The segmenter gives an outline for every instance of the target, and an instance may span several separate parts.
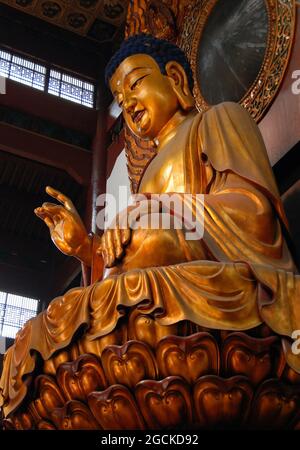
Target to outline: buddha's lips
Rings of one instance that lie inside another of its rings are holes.
[[[145,110],[139,110],[141,111],[136,111],[132,116],[133,121],[134,123],[138,123],[142,118],[145,112]]]

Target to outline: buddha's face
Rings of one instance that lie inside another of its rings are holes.
[[[158,65],[154,59],[148,55],[144,54],[138,54],[128,57],[120,64],[109,82],[113,94],[123,111],[124,118],[127,125],[134,134],[143,139],[154,139],[173,116],[180,107],[179,102],[170,77],[162,74]]]

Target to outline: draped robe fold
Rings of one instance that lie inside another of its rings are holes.
[[[200,220],[204,221],[204,233],[201,244],[205,250],[206,259],[198,259],[199,252],[194,244],[182,240],[182,232],[177,232],[178,241],[172,240],[187,256],[181,261],[172,256],[172,249],[168,255],[169,264],[144,267],[136,265],[134,242],[128,246],[129,263],[122,272],[86,287],[73,289],[50,303],[48,309],[29,321],[18,334],[14,345],[7,351],[0,386],[0,402],[6,416],[15,410],[25,397],[38,353],[45,360],[49,359],[55,352],[68,346],[78,329],[83,326],[86,339],[93,340],[114,330],[120,317],[127,314],[128,309],[138,308],[145,314],[152,314],[161,325],[170,325],[186,319],[203,327],[228,330],[246,330],[265,322],[271,329],[285,338],[290,338],[294,330],[300,329],[300,282],[284,239],[282,231],[286,220],[262,138],[256,124],[242,107],[233,103],[224,103],[210,109],[204,115],[192,113],[183,126],[179,141],[175,136],[174,143],[183,142],[183,186],[176,193],[176,181],[173,187],[173,194],[178,195]],[[300,357],[292,354],[287,340],[285,346],[287,361],[300,374]],[[185,199],[184,192],[192,195],[203,194],[202,203],[198,204],[190,197]],[[212,175],[208,181],[205,167],[210,166]],[[147,251],[147,238],[143,243],[143,249]],[[161,238],[162,255],[165,241]],[[169,192],[158,189],[156,193]],[[147,260],[151,262],[151,256],[147,255]]]

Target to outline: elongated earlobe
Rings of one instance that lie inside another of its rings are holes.
[[[189,111],[195,107],[195,101],[189,87],[188,78],[186,73],[184,69],[180,64],[175,61],[171,61],[166,64],[165,68],[167,75],[171,80],[173,88],[176,94],[181,107],[185,111]]]

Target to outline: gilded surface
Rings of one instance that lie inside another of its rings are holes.
[[[224,339],[205,332],[200,332],[187,337],[169,336],[159,341],[157,358],[151,361],[155,363],[156,377],[140,381],[132,389],[118,383],[108,387],[100,358],[92,355],[82,355],[75,361],[62,365],[56,376],[39,376],[35,381],[36,393],[26,411],[16,414],[5,420],[5,427],[16,429],[133,429],[181,427],[213,428],[229,426],[263,428],[290,428],[299,425],[300,389],[292,383],[288,374],[284,375],[282,367],[274,367],[269,373],[263,368],[267,353],[272,350],[272,342],[277,337],[253,338],[243,333],[231,333]],[[142,365],[147,351],[151,353],[151,349],[144,344],[144,351],[136,353],[135,359]],[[124,354],[124,346],[108,346],[107,350]],[[179,355],[184,353],[184,357],[180,358],[182,372],[178,375],[174,375]],[[231,365],[226,362],[231,353],[238,356],[235,364]],[[74,385],[65,382],[72,371],[74,375]],[[112,370],[115,364],[111,360],[105,370]],[[215,370],[210,371],[206,365],[211,360]],[[141,342],[131,341],[132,348],[140,346]],[[165,364],[166,358],[161,358],[161,352],[165,353],[170,364]],[[256,359],[254,364],[253,356],[261,353],[260,360]],[[260,379],[253,383],[255,373],[259,374]],[[225,357],[220,360],[215,351]],[[85,380],[84,385],[81,381],[79,388],[78,380]],[[280,351],[280,347],[275,346],[275,350]],[[244,372],[247,364],[249,372]],[[243,359],[243,351],[247,352]],[[170,342],[169,352],[167,346]]]
[[[197,0],[135,0],[130,3],[128,9],[125,36],[128,37],[142,32],[151,34],[159,38],[175,41],[182,31],[186,17],[193,7]]]
[[[150,27],[148,19],[150,0],[135,0],[129,5],[127,20],[126,33],[127,37],[138,33],[145,32],[176,42],[184,51],[189,59],[193,70],[195,83],[194,92],[198,111],[206,111],[209,106],[203,97],[200,87],[197,83],[196,70],[196,54],[206,21],[217,0],[200,0],[188,1],[166,0],[159,2],[162,6],[160,10],[161,20],[164,24],[157,27]],[[296,25],[295,0],[267,0],[269,23],[269,39],[263,65],[254,83],[240,102],[257,122],[261,120],[277,93],[285,73],[293,43],[293,38]],[[128,171],[132,192],[136,193],[142,176],[147,166],[156,153],[156,146],[152,141],[144,142],[136,136],[132,135],[125,126],[125,147],[128,160]],[[167,18],[171,14],[176,19],[171,23]],[[170,13],[165,13],[167,8]]]
[[[149,228],[133,229],[128,220],[126,229],[116,227],[106,230],[101,238],[88,235],[71,201],[53,188],[47,192],[62,204],[45,203],[35,211],[49,228],[52,239],[59,249],[91,266],[105,269],[94,272],[94,283],[86,287],[76,288],[53,300],[47,309],[29,322],[18,334],[14,345],[7,352],[0,384],[1,402],[8,428],[74,429],[83,428],[176,428],[184,425],[211,428],[230,424],[237,426],[257,424],[257,419],[272,426],[272,398],[282,406],[274,422],[285,427],[297,426],[300,398],[297,374],[300,370],[299,356],[291,353],[290,338],[293,331],[300,328],[300,281],[283,236],[284,213],[262,138],[254,121],[240,104],[222,103],[201,114],[196,111],[185,70],[178,62],[171,60],[166,64],[166,75],[162,74],[158,65],[151,56],[139,53],[125,58],[116,69],[110,81],[112,91],[123,111],[128,128],[138,137],[155,141],[157,153],[145,171],[137,192],[146,194],[146,204],[157,201],[149,194],[166,194],[160,203],[159,214],[173,214],[168,200],[172,194],[192,213],[198,223],[204,223],[204,234],[193,241],[186,238],[186,228],[153,229]],[[39,376],[32,375],[42,362],[44,366]],[[124,211],[127,216],[137,207],[133,205]],[[284,342],[283,350],[278,344],[281,338]],[[267,377],[278,377],[275,383]],[[147,209],[144,216],[152,215]],[[197,202],[196,194],[202,194]]]
[[[165,0],[161,1],[155,0],[135,0],[130,3],[128,9],[125,36],[128,37],[142,32],[151,34],[157,37],[176,42],[180,39],[186,18],[193,9],[198,0]],[[143,141],[129,131],[125,125],[125,148],[127,160],[128,174],[132,192],[136,194],[142,176],[146,167],[156,154],[156,147],[153,141]]]

